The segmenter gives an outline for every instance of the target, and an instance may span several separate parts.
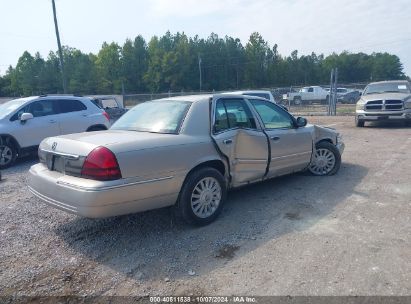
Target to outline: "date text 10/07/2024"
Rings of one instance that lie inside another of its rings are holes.
[[[231,296],[229,297],[221,296],[167,296],[159,296],[155,297],[150,297],[149,299],[150,303],[257,303],[257,302],[255,297],[241,296]]]

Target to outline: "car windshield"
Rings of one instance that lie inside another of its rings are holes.
[[[243,95],[254,96],[264,98],[268,100],[270,100],[270,97],[268,93],[264,93],[250,92],[246,92],[244,93],[243,94]]]
[[[128,130],[144,132],[165,133],[177,134],[184,118],[190,106],[191,102],[181,101],[150,101],[137,105],[120,118],[111,128],[115,130]]]
[[[386,82],[388,83],[383,83],[369,84],[364,91],[364,95],[373,94],[379,94],[387,92],[402,93],[410,93],[410,89],[409,84],[408,84],[404,82]]]
[[[0,119],[2,119],[13,112],[13,111],[17,109],[21,106],[25,104],[28,100],[27,98],[19,98],[21,99],[16,99],[0,104]]]

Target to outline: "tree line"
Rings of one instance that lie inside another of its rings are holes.
[[[226,36],[222,38],[213,33],[207,38],[189,37],[183,33],[172,34],[168,31],[165,35],[152,37],[147,43],[141,35],[132,40],[128,38],[122,46],[117,43],[104,43],[97,54],[86,54],[77,49],[66,46],[62,50],[69,93],[86,94],[104,94],[137,93],[177,91],[198,91],[200,87],[199,75],[201,71],[203,91],[222,90],[245,88],[280,87],[328,83],[331,69],[335,67],[339,68],[339,81],[345,83],[354,83],[405,78],[402,64],[398,56],[386,53],[376,53],[368,54],[343,52],[339,54],[334,53],[328,56],[321,54],[299,55],[297,49],[288,56],[279,55],[277,44],[271,47],[258,32],[252,33],[244,46],[239,39]],[[23,96],[63,92],[59,60],[57,52],[51,51],[46,59],[38,53],[33,55],[25,51],[19,59],[15,67],[10,66],[4,76],[0,77],[0,96]]]

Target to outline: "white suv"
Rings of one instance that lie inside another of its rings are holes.
[[[36,97],[29,97],[12,100],[0,105],[0,169],[8,167],[13,164],[17,157],[23,156],[35,151],[42,140],[47,137],[80,132],[105,130],[110,127],[110,123],[108,114],[93,103],[90,98],[78,96],[71,96],[43,95]]]

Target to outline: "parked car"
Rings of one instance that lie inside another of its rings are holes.
[[[99,107],[106,111],[109,116],[112,123],[114,122],[124,114],[124,113],[128,111],[122,105],[116,98],[115,96],[100,96],[96,97],[93,97],[91,100]]]
[[[411,87],[409,82],[404,80],[399,80],[397,81],[387,81],[370,83],[364,90],[362,95],[356,106],[355,123],[357,127],[364,127],[366,121],[397,120],[404,121],[407,125],[411,125]]]
[[[44,138],[57,135],[90,131],[106,130],[110,127],[109,118],[107,113],[95,105],[89,98],[77,96],[52,96],[42,95],[44,96],[22,98],[12,100],[0,105],[0,169],[11,166],[15,161],[17,157],[23,156],[36,151],[39,144]]]
[[[274,99],[278,105],[279,104],[288,105],[288,100],[283,98],[285,94],[286,97],[287,95],[287,93],[296,92],[292,87],[289,87],[285,88],[278,88],[273,90],[272,92]]]
[[[241,91],[227,92],[222,94],[238,94],[246,96],[251,96],[260,97],[270,101],[271,102],[277,104],[271,92],[272,91],[264,90],[250,90],[246,91]],[[287,107],[286,107],[283,105],[278,104],[279,106],[288,111]]]
[[[39,148],[40,163],[30,167],[28,183],[31,192],[48,204],[65,211],[92,218],[106,217],[137,212],[174,205],[183,219],[192,224],[204,225],[214,220],[220,212],[226,197],[227,190],[263,180],[308,169],[313,175],[331,175],[336,173],[340,166],[344,144],[338,133],[333,129],[306,124],[306,119],[300,117],[296,118],[280,107],[262,98],[239,95],[218,95],[184,96],[146,102],[135,106],[119,119],[109,130],[92,134],[82,133],[48,138],[43,140]]]
[[[247,90],[245,91],[236,91],[224,93],[225,94],[236,94],[252,96],[260,97],[268,100],[274,103],[276,103],[276,102],[270,90]]]
[[[290,92],[284,95],[283,98],[292,104],[296,105],[307,104],[311,104],[314,102],[319,102],[323,104],[327,104],[329,97],[329,92],[323,88],[319,86],[311,86],[309,87],[304,87],[297,92],[296,93]]]
[[[353,90],[339,95],[337,93],[337,98],[338,102],[340,102],[344,104],[355,104],[359,99],[361,95],[361,93],[357,90]]]

